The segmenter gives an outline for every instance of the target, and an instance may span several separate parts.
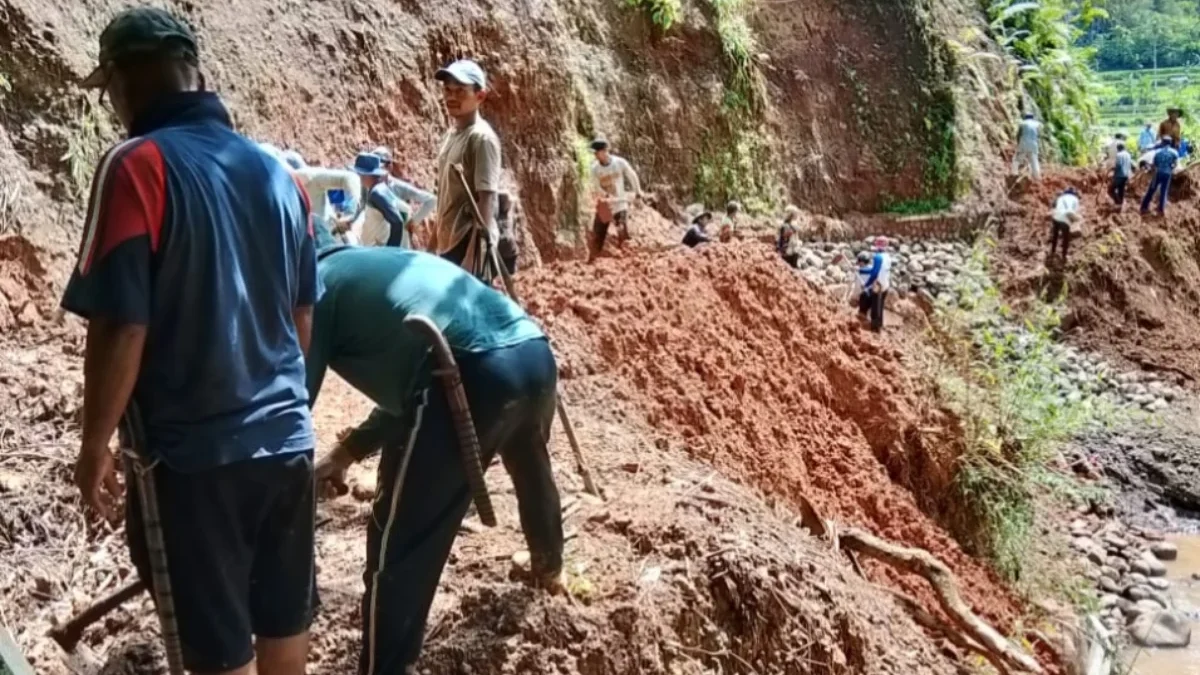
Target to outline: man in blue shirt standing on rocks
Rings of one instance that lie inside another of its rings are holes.
[[[320,230],[319,272],[325,292],[315,311],[312,348],[308,360],[309,387],[314,403],[328,367],[377,404],[370,416],[318,462],[317,479],[344,492],[347,466],[381,450],[377,492],[368,525],[360,675],[398,675],[417,660],[422,644],[424,627],[444,565],[470,501],[467,477],[444,382],[433,375],[429,341],[404,322],[409,316],[423,315],[436,325],[453,351],[478,437],[483,467],[498,453],[514,483],[534,583],[555,592],[561,590],[563,537],[560,504],[547,447],[556,404],[557,366],[546,336],[518,305],[450,261],[434,255],[400,249],[338,246]]]
[[[1174,170],[1179,160],[1179,153],[1172,145],[1173,139],[1167,135],[1162,138],[1164,145],[1155,154],[1153,158],[1153,165],[1155,174],[1149,187],[1142,201],[1140,211],[1142,215],[1146,215],[1157,190],[1158,193],[1158,205],[1157,212],[1159,216],[1164,215],[1168,199],[1169,189]]]
[[[82,440],[74,475],[86,505],[114,519],[121,496],[109,443],[123,413],[140,410],[145,446],[135,448],[153,476],[184,667],[190,672],[241,675],[255,672],[302,675],[315,596],[313,540],[314,509],[313,432],[306,390],[304,356],[319,288],[308,200],[285,166],[233,129],[228,112],[215,94],[204,92],[195,35],[183,21],[160,9],[138,7],[120,12],[100,35],[99,65],[82,83],[107,95],[129,138],[106,152],[95,172],[77,266],[64,294],[62,307],[88,320]],[[149,583],[149,557],[134,481],[127,481],[126,533],[138,574]]]

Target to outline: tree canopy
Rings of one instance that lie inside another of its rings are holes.
[[[1193,66],[1200,64],[1200,0],[1107,0],[1101,3],[1107,11],[1107,17],[1094,21],[1080,40],[1080,45],[1094,47],[1096,51],[1096,65],[1100,71],[1144,68]]]

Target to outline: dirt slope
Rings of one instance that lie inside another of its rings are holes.
[[[1135,181],[1126,214],[1115,213],[1107,196],[1107,177],[1091,171],[1072,171],[1051,175],[1038,187],[1020,198],[1020,213],[1006,220],[1002,241],[1003,273],[1012,297],[1027,297],[1034,291],[1055,293],[1064,288],[1070,310],[1063,323],[1068,339],[1102,353],[1114,361],[1161,373],[1168,379],[1194,387],[1200,383],[1200,206],[1195,199],[1195,167],[1176,180],[1166,218],[1142,217],[1137,213],[1146,180]],[[1047,269],[1045,262],[1049,232],[1049,206],[1056,195],[1071,184],[1081,191],[1087,229],[1082,239],[1076,241],[1068,264]]]
[[[944,132],[957,117],[1003,120],[1005,108],[991,104],[976,111],[977,92],[965,90],[957,103],[949,87],[958,75],[936,28],[945,23],[958,39],[981,26],[977,8],[953,2],[929,17],[921,2],[734,2],[730,22],[722,23],[708,0],[686,0],[677,25],[661,36],[640,10],[607,0],[399,3],[233,0],[178,0],[163,3],[191,19],[201,38],[210,85],[225,95],[242,130],[262,138],[298,147],[314,160],[345,163],[355,151],[381,141],[395,146],[402,171],[431,186],[437,140],[447,125],[432,76],[439,64],[460,53],[475,56],[490,70],[495,91],[486,111],[503,138],[505,158],[529,215],[526,248],[550,259],[580,247],[579,156],[580,141],[601,131],[638,167],[665,212],[706,192],[712,203],[741,188],[777,202],[800,198],[809,210],[869,210],[889,201],[919,197],[949,183],[955,168],[955,149]],[[0,5],[0,168],[20,189],[17,223],[39,236],[54,236],[55,202],[71,202],[83,191],[96,156],[115,135],[110,116],[70,84],[93,64],[96,36],[106,19],[126,2],[88,0],[62,5],[31,0],[1,0]],[[750,25],[749,67],[762,76],[765,106],[744,121],[732,121],[725,104],[731,76],[719,32],[736,33],[743,17]],[[986,86],[973,65],[962,72],[976,86]],[[971,49],[988,46],[977,36]]]
[[[953,446],[923,442],[923,426],[945,424],[935,411],[924,411],[915,383],[899,363],[898,354],[862,331],[853,318],[838,313],[821,292],[810,289],[761,244],[745,244],[603,261],[593,266],[568,262],[526,277],[522,281],[527,308],[542,320],[553,338],[564,379],[609,374],[623,385],[614,392],[645,408],[648,421],[660,431],[659,445],[670,445],[682,437],[685,451],[793,506],[798,495],[807,496],[828,517],[867,527],[887,537],[930,550],[954,566],[967,584],[967,594],[982,612],[1006,624],[1016,615],[1016,603],[987,569],[963,554],[953,540],[920,509],[916,492],[930,510],[953,507],[945,502],[954,463]]]

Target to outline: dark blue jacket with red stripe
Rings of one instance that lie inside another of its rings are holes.
[[[129,139],[108,151],[95,172],[78,264],[65,293],[62,307],[85,318],[104,317],[122,324],[148,325],[147,344],[133,396],[144,418],[150,452],[178,471],[192,472],[257,457],[312,450],[314,439],[305,386],[305,367],[291,311],[314,304],[320,292],[308,198],[283,165],[233,130],[227,111],[214,94],[196,92],[169,96],[137,119]]]

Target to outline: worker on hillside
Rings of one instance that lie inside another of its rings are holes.
[[[723,217],[718,234],[719,241],[726,243],[732,240],[737,234],[738,227],[742,208],[740,203],[736,200],[732,200],[727,203],[725,215]]]
[[[1155,144],[1157,137],[1154,132],[1152,122],[1146,121],[1138,139],[1138,153],[1144,153]]]
[[[413,249],[411,214],[409,207],[390,188],[387,181],[389,175],[378,156],[371,153],[359,153],[352,167],[362,181],[363,208],[352,228],[360,244],[364,246],[389,246]]]
[[[1017,132],[1017,146],[1012,163],[1012,173],[1017,176],[1023,164],[1028,166],[1033,180],[1040,181],[1040,161],[1039,157],[1040,145],[1040,122],[1037,121],[1032,113],[1025,113],[1022,120],[1019,124]]]
[[[389,188],[403,201],[411,207],[416,204],[416,209],[408,220],[410,229],[417,227],[435,212],[437,204],[435,195],[418,187],[407,179],[396,175],[396,171],[391,150],[386,146],[377,146],[371,153],[380,158],[383,167],[388,173],[386,182]]]
[[[1179,160],[1179,156],[1172,143],[1173,139],[1169,137],[1164,137],[1165,144],[1153,156],[1154,177],[1142,201],[1140,211],[1143,216],[1148,213],[1151,203],[1157,190],[1159,195],[1157,212],[1160,216],[1164,215],[1168,199],[1168,193],[1172,177]]]
[[[1178,150],[1180,142],[1182,138],[1182,132],[1180,119],[1182,114],[1182,110],[1178,108],[1170,108],[1167,110],[1168,118],[1160,123],[1158,134],[1160,138],[1168,139],[1174,149]]]
[[[309,196],[314,217],[324,219],[328,228],[336,232],[343,232],[347,227],[350,220],[345,218],[344,213],[340,215],[330,201],[330,193],[337,190],[342,196],[360,194],[361,190],[361,181],[355,172],[346,170],[309,165],[300,153],[294,150],[282,151],[280,159],[292,169],[293,174]],[[345,200],[341,198],[340,203],[345,205]]]
[[[784,222],[779,229],[776,244],[776,251],[786,263],[797,269],[800,252],[799,218],[801,210],[793,205],[788,205],[785,210]]]
[[[399,674],[418,659],[426,621],[441,574],[470,501],[462,455],[442,379],[434,375],[428,340],[403,323],[412,314],[427,317],[439,327],[454,353],[480,443],[483,468],[498,453],[514,484],[534,582],[554,592],[562,591],[563,536],[559,493],[555,484],[547,446],[556,405],[556,363],[545,335],[517,304],[444,259],[423,252],[334,246],[320,250],[319,274],[326,290],[315,311],[312,346],[307,357],[309,398],[315,405],[328,367],[376,403],[373,413],[318,462],[318,481],[344,494],[347,467],[382,450],[372,517],[367,520],[367,565],[361,614],[363,637],[359,667],[360,675]]]
[[[470,60],[458,60],[439,70],[434,77],[442,84],[443,101],[448,114],[454,121],[454,127],[443,139],[438,155],[438,214],[431,251],[463,267],[479,277],[486,276],[488,248],[498,240],[498,227],[495,221],[496,203],[501,181],[501,148],[499,138],[489,123],[480,116],[479,109],[488,94],[486,74],[478,64]],[[477,222],[476,208],[485,222]]]
[[[81,84],[107,94],[128,138],[105,153],[95,172],[78,261],[63,297],[63,308],[88,319],[81,448],[74,474],[85,504],[112,519],[121,496],[109,443],[123,413],[139,412],[143,427],[127,437],[139,459],[126,461],[126,535],[138,574],[152,589],[150,562],[133,471],[152,471],[184,664],[189,672],[240,675],[255,673],[304,674],[314,601],[314,437],[305,386],[304,357],[319,287],[308,199],[284,165],[232,129],[230,114],[217,96],[204,90],[195,35],[185,22],[164,10],[142,6],[120,11],[100,34],[99,65]]]
[[[1055,199],[1051,216],[1051,226],[1050,255],[1052,259],[1061,238],[1062,246],[1062,258],[1065,262],[1068,255],[1069,244],[1071,236],[1072,225],[1078,221],[1081,216],[1081,205],[1078,193],[1074,187],[1068,187]]]
[[[1123,143],[1119,143],[1116,147],[1116,153],[1113,165],[1113,175],[1110,187],[1109,193],[1115,205],[1123,212],[1125,207],[1125,196],[1127,185],[1133,174],[1133,161],[1131,155]]]
[[[708,243],[712,241],[706,232],[706,228],[713,218],[711,211],[705,210],[694,217],[691,224],[683,237],[682,243],[690,248],[694,248],[703,243]]]
[[[610,143],[605,139],[597,136],[590,145],[595,158],[591,166],[591,190],[595,203],[595,217],[593,223],[593,244],[588,261],[594,260],[603,249],[610,225],[617,224],[617,241],[619,246],[628,240],[628,212],[631,197],[641,199],[641,187],[639,177],[627,160],[610,152]]]
[[[883,330],[886,298],[890,288],[890,271],[892,264],[891,258],[886,249],[886,239],[878,238],[875,244],[875,251],[870,253],[863,251],[857,255],[858,271],[858,280],[860,287],[858,306],[860,316],[865,319],[869,319],[871,329],[877,333]]]
[[[1118,152],[1117,146],[1123,146],[1126,141],[1126,134],[1119,132],[1114,134],[1112,138],[1106,143],[1103,149],[1103,161],[1106,163],[1112,163],[1115,159]]]
[[[497,253],[501,261],[510,275],[516,275],[519,250],[515,236],[515,216],[511,196],[508,191],[503,190],[498,193],[496,219],[499,236],[497,247]]]

